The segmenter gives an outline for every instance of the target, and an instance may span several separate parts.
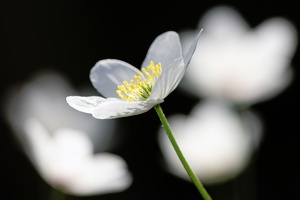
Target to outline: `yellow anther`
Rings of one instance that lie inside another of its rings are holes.
[[[162,68],[161,63],[154,65],[154,61],[150,61],[149,65],[146,68],[142,68],[138,73],[138,75],[134,75],[132,79],[128,82],[127,80],[123,81],[123,85],[118,86],[117,89],[116,93],[118,94],[120,98],[126,101],[144,101],[148,99],[152,92],[152,89],[155,84],[157,78],[161,75],[162,71]]]
[[[135,75],[134,78],[137,82],[141,82],[142,81],[142,77],[140,76]]]

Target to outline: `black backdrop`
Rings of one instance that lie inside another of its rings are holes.
[[[25,1],[0,1],[0,36],[1,96],[2,101],[5,89],[13,83],[25,81],[36,71],[42,68],[53,68],[67,76],[75,87],[89,83],[88,73],[91,68],[98,60],[106,58],[115,58],[126,61],[135,66],[139,66],[143,60],[149,46],[155,37],[165,31],[172,30],[179,31],[185,28],[195,28],[202,14],[210,8],[216,5],[225,4],[236,8],[251,26],[255,26],[267,18],[278,16],[286,17],[298,27],[300,15],[296,5],[288,1],[189,1],[146,1],[133,3],[124,1],[70,1],[29,0]],[[266,102],[254,105],[254,109],[260,113],[266,126],[265,137],[254,163],[240,177],[240,199],[247,200],[260,200],[264,199],[281,200],[300,199],[298,190],[300,174],[299,155],[299,111],[298,107],[299,99],[298,95],[299,85],[298,75],[299,55],[297,51],[292,62],[295,73],[295,78],[291,86],[278,96]],[[84,199],[114,200],[121,199],[201,199],[193,185],[178,179],[164,172],[159,166],[158,161],[160,153],[156,140],[155,132],[159,123],[156,112],[152,110],[142,115],[122,119],[125,129],[122,134],[123,146],[115,152],[125,158],[134,176],[134,183],[129,189],[121,193],[79,198]],[[47,192],[47,186],[38,175],[27,159],[16,147],[9,126],[1,119],[0,154],[0,199],[40,199],[45,199],[41,191]],[[184,100],[181,95],[175,91],[167,99],[163,106],[166,115],[172,114],[176,102],[176,111],[187,112],[196,101],[195,99]],[[232,194],[233,181],[213,187],[206,187],[215,200],[235,199]],[[242,176],[254,176],[252,187],[247,187],[248,183],[243,183]],[[136,126],[135,130],[126,131],[126,127]],[[147,132],[143,127],[147,121]]]

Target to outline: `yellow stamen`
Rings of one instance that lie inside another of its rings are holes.
[[[118,86],[116,92],[120,97],[122,99],[126,101],[144,101],[148,99],[152,92],[152,89],[157,79],[161,74],[162,72],[162,68],[161,63],[159,63],[155,65],[153,61],[150,61],[150,63],[146,68],[142,68],[138,73],[138,75],[134,75],[133,79],[128,82],[129,81],[123,81],[123,85]]]

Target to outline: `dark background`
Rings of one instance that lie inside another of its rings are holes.
[[[3,100],[7,87],[17,82],[26,81],[34,72],[44,68],[51,68],[57,70],[69,78],[75,88],[83,84],[90,84],[88,75],[91,68],[98,60],[108,58],[118,58],[139,67],[145,57],[148,47],[156,36],[168,30],[180,31],[186,28],[196,28],[198,22],[203,13],[214,6],[224,4],[232,6],[238,10],[249,24],[254,27],[268,18],[279,16],[287,18],[299,29],[300,14],[296,4],[291,1],[172,1],[138,1],[134,3],[126,1],[98,1],[94,0],[54,1],[47,0],[7,1],[1,0],[0,5],[0,32],[1,100]],[[299,160],[300,142],[298,138],[299,130],[299,81],[298,77],[299,51],[297,50],[292,63],[295,74],[294,82],[278,96],[265,102],[254,105],[253,109],[260,113],[265,125],[265,137],[256,158],[246,171],[232,181],[215,186],[208,186],[207,190],[215,200],[289,200],[300,199],[299,188],[300,169]],[[89,197],[67,197],[71,199],[97,199],[101,200],[136,199],[201,199],[195,188],[192,184],[176,178],[164,172],[159,165],[160,152],[155,135],[159,121],[154,109],[142,115],[122,119],[124,129],[122,146],[114,152],[122,156],[128,163],[134,178],[133,185],[126,191],[116,194],[112,194]],[[1,119],[0,152],[0,199],[14,200],[19,199],[42,200],[47,199],[45,194],[49,188],[39,176],[28,160],[17,148],[9,126]],[[166,100],[163,106],[166,116],[176,111],[187,113],[197,99],[187,99],[175,90]]]

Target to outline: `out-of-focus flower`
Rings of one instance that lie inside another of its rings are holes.
[[[57,73],[51,72],[46,72],[37,75],[28,83],[17,88],[12,89],[8,99],[5,111],[5,115],[24,151],[45,181],[55,188],[61,190],[66,193],[76,195],[89,195],[102,194],[121,191],[126,189],[131,185],[132,179],[131,175],[123,158],[117,155],[110,153],[98,152],[109,150],[109,143],[112,142],[116,124],[116,121],[102,122],[82,113],[77,112],[65,103],[65,97],[75,92],[69,85],[65,78]]]
[[[239,115],[227,105],[223,102],[206,101],[195,106],[192,112],[189,116],[181,115],[174,115],[169,117],[169,122],[179,145],[188,162],[190,163],[191,167],[204,184],[214,184],[227,181],[237,176],[246,168],[250,161],[253,154],[257,148],[261,140],[262,134],[262,127],[260,122],[256,115],[248,111]],[[164,131],[160,128],[158,138],[166,169],[178,177],[189,180],[188,176],[173,149]]]
[[[195,50],[200,33],[198,32],[196,39],[190,46],[184,57],[182,54],[182,49],[179,37],[177,32],[169,31],[160,35],[155,39],[150,47],[140,70],[125,62],[114,59],[109,59],[101,60],[95,64],[90,73],[90,78],[93,85],[101,95],[108,98],[96,96],[85,97],[75,96],[70,96],[66,98],[70,106],[82,112],[88,113],[99,119],[110,119],[130,116],[140,114],[146,112],[156,105],[163,102],[166,97],[177,87],[183,76]]]
[[[237,11],[228,6],[219,6],[208,11],[201,19],[199,23],[199,28],[203,29],[203,33],[199,41],[199,46],[196,51],[181,85],[183,89],[193,93],[193,95],[219,98],[229,100],[235,103],[248,105],[271,98],[279,93],[289,85],[292,79],[293,75],[290,65],[292,59],[297,45],[297,33],[293,24],[284,18],[276,17],[268,19],[255,28],[250,28]],[[183,49],[190,45],[194,36],[199,30],[187,30],[181,32]]]

